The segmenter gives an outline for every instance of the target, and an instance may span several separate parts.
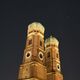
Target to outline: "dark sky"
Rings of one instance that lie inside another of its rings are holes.
[[[45,27],[46,31],[45,32],[45,38],[46,38],[53,34],[60,42],[60,46],[59,44],[60,50],[61,62],[62,68],[62,72],[64,76],[64,80],[80,80],[80,5],[79,1],[75,0],[54,0],[41,0],[43,1],[35,0],[15,0],[17,1],[11,0],[2,0],[2,2],[0,2],[0,80],[17,80],[19,65],[21,64],[22,60],[23,53],[25,45],[26,37],[26,32],[28,24],[35,21],[42,23]]]

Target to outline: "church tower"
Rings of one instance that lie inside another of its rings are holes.
[[[45,29],[44,29],[43,25],[37,22],[33,22],[35,23],[30,24],[28,27],[27,37],[26,44],[24,52],[23,61],[21,65],[20,66],[19,75],[18,80],[47,80],[47,72],[46,68],[44,64],[45,64],[45,58],[44,54],[45,56],[44,52],[45,54],[44,47],[44,33]]]
[[[51,36],[47,39],[46,39],[44,44],[44,35],[45,29],[42,24],[38,23],[39,22],[34,22],[32,23],[28,26],[27,35],[26,43],[23,56],[22,64],[20,66],[19,71],[18,80],[63,80],[63,75],[61,73],[61,66],[60,61],[59,50],[58,45],[59,47],[59,42],[56,38]]]
[[[54,37],[50,36],[50,38],[46,39],[45,44],[45,49],[46,63],[45,65],[47,69],[47,79],[50,80],[63,80],[63,75],[62,77],[61,70],[60,59],[58,45],[59,45],[59,41]]]

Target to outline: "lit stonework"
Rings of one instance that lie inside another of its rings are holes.
[[[37,22],[33,22],[35,23],[31,23],[28,27],[28,33],[34,31],[39,31],[44,34],[45,29],[44,29],[43,25]]]
[[[51,37],[45,40],[45,47],[48,45],[52,44],[56,46],[60,45],[59,44],[59,42],[55,37],[51,36],[49,36]]]
[[[19,72],[18,80],[63,80],[63,77],[61,73],[61,67],[60,63],[59,50],[58,45],[59,47],[59,42],[56,38],[51,36],[47,39],[46,39],[44,44],[44,33],[45,29],[44,29],[43,25],[37,22],[35,22],[31,23],[28,27],[27,38],[25,47],[24,52],[22,64],[20,65]]]

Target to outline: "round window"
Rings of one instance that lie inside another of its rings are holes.
[[[43,56],[44,55],[40,54],[40,58],[43,58]]]
[[[27,53],[27,57],[31,56],[30,55],[30,53]]]
[[[43,53],[41,52],[39,52],[39,56],[38,54],[40,60],[43,60]]]
[[[25,56],[27,58],[31,57],[31,51],[28,51]]]
[[[61,65],[57,64],[57,69],[60,70],[60,66]]]
[[[57,67],[59,70],[59,65]]]

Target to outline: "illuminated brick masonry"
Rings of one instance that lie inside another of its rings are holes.
[[[18,80],[63,80],[63,75],[61,73],[60,56],[59,58],[59,47],[58,49],[59,42],[56,38],[51,36],[47,39],[44,42],[44,33],[45,29],[44,29],[43,25],[37,22],[35,22],[31,23],[28,27],[27,36],[26,45],[24,51],[23,60],[21,65],[20,66],[19,71]]]

